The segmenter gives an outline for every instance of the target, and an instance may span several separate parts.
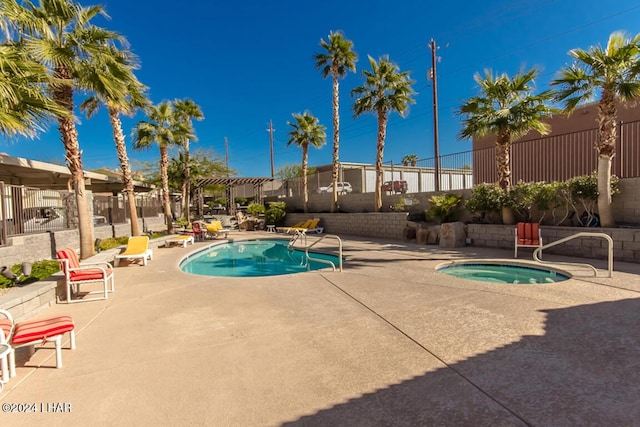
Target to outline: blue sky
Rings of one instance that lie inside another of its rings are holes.
[[[608,0],[494,0],[467,2],[430,2],[422,0],[380,1],[327,0],[320,2],[241,0],[236,1],[178,2],[166,0],[106,1],[102,3],[112,20],[96,22],[125,36],[141,62],[138,78],[149,87],[152,102],[189,97],[201,106],[206,120],[195,123],[199,141],[191,149],[207,150],[223,159],[225,151],[224,138],[228,137],[230,166],[241,176],[270,176],[268,123],[273,120],[275,166],[301,162],[300,148],[286,146],[291,114],[310,110],[327,128],[327,143],[321,150],[310,149],[310,165],[331,164],[332,152],[331,82],[317,72],[312,56],[321,51],[318,42],[333,30],[341,30],[353,43],[358,56],[357,71],[341,81],[341,132],[340,161],[368,163],[375,162],[377,122],[372,114],[353,119],[351,89],[362,82],[361,71],[368,68],[367,54],[377,59],[386,54],[415,80],[416,102],[404,119],[393,113],[389,120],[384,160],[398,162],[407,154],[417,154],[421,159],[433,156],[433,107],[431,83],[425,77],[431,65],[429,42],[433,37],[439,46],[438,83],[440,154],[468,151],[472,143],[457,139],[461,121],[454,114],[462,101],[478,93],[472,75],[487,68],[512,74],[522,67],[538,66],[543,70],[536,86],[544,90],[560,67],[569,63],[568,50],[606,43],[609,33],[620,29],[632,34],[640,32],[640,1]],[[79,115],[78,131],[85,169],[118,168],[112,133],[105,110],[90,119]],[[10,155],[45,161],[62,161],[64,150],[55,124],[36,140],[0,140],[0,151]],[[155,161],[158,157],[157,148],[135,153],[130,147],[132,127],[143,115],[123,119],[131,160]]]

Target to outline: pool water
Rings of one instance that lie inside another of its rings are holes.
[[[549,284],[564,281],[569,279],[570,275],[552,270],[542,268],[530,267],[514,264],[498,263],[455,263],[436,268],[438,272],[465,279],[496,283],[521,284]]]
[[[283,275],[327,268],[332,268],[329,264],[323,262],[307,261],[304,251],[292,249],[288,247],[289,240],[275,239],[263,239],[232,242],[213,246],[205,250],[196,253],[182,261],[180,265],[181,270],[187,273],[208,276],[237,277],[253,277]],[[310,257],[331,261],[337,267],[340,259],[336,256],[310,252]]]

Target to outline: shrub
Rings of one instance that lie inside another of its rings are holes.
[[[429,199],[430,206],[426,213],[427,216],[432,218],[439,219],[441,223],[453,221],[455,218],[456,209],[462,200],[462,196],[459,194],[445,194],[433,196]]]
[[[265,209],[264,205],[255,202],[251,202],[248,206],[246,212],[247,210],[247,213],[256,217],[260,215],[265,213]]]
[[[482,183],[473,188],[471,197],[467,199],[465,205],[466,209],[472,213],[480,213],[480,220],[484,222],[491,222],[489,218],[500,211],[505,201],[506,197],[502,189],[496,184],[490,184]]]
[[[280,226],[284,225],[284,219],[286,215],[286,202],[269,202],[268,207],[265,212],[265,220],[267,224],[275,224],[276,226]]]
[[[37,261],[33,263],[31,273],[29,276],[21,278],[20,284],[28,284],[45,279],[56,273],[60,270],[58,261],[54,260],[43,260],[41,261]],[[7,288],[13,286],[13,282],[0,275],[0,288]],[[16,276],[20,277],[22,273],[22,264],[15,264],[10,268],[12,272],[16,274]]]
[[[127,244],[129,237],[125,235],[124,237],[106,238],[100,241],[99,248],[102,251],[112,249]]]

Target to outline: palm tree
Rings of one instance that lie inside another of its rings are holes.
[[[10,137],[20,135],[32,138],[36,136],[38,132],[44,130],[46,124],[49,120],[57,115],[64,115],[69,113],[52,100],[47,93],[46,88],[51,82],[46,67],[30,58],[15,44],[5,44],[0,46],[0,94],[0,133]]]
[[[480,88],[480,92],[478,96],[468,99],[460,108],[458,114],[463,117],[463,122],[459,137],[464,138],[482,137],[491,134],[497,135],[495,140],[498,184],[505,193],[509,191],[511,186],[510,151],[512,141],[524,135],[533,129],[543,135],[548,133],[550,129],[544,119],[552,115],[556,110],[546,104],[553,96],[551,91],[544,91],[537,95],[532,93],[534,88],[533,83],[538,74],[538,70],[533,68],[527,71],[522,70],[512,77],[506,74],[496,75],[490,70],[486,70],[484,77],[477,72],[474,77]],[[505,206],[503,212],[503,219],[505,223],[513,223],[511,211]]]
[[[144,93],[146,89],[137,79],[132,71],[138,67],[135,58],[129,51],[116,51],[114,47],[113,61],[106,63],[95,62],[82,69],[85,75],[83,80],[89,82],[92,91],[95,95],[88,98],[81,104],[80,108],[89,117],[96,113],[101,103],[106,104],[113,131],[115,145],[122,172],[124,188],[128,203],[131,231],[132,236],[141,235],[138,219],[133,181],[130,163],[127,152],[120,114],[133,115],[137,109],[147,107],[149,102]]]
[[[94,253],[93,231],[85,185],[81,154],[73,113],[74,105],[73,98],[74,88],[83,88],[84,83],[79,78],[79,72],[90,57],[108,56],[112,53],[108,47],[116,41],[123,41],[123,38],[116,33],[94,26],[89,22],[98,15],[107,16],[101,6],[90,6],[86,7],[68,0],[51,0],[43,1],[37,6],[30,2],[19,3],[15,0],[3,0],[0,4],[0,15],[16,29],[21,39],[22,47],[30,56],[50,69],[53,80],[49,86],[54,102],[68,113],[56,115],[66,154],[66,160],[71,176],[78,212],[81,258],[85,259]]]
[[[375,211],[380,212],[382,208],[382,194],[383,170],[382,166],[387,125],[389,113],[395,111],[403,118],[408,111],[409,105],[416,102],[412,97],[415,93],[412,88],[413,80],[411,80],[408,72],[400,72],[399,67],[390,61],[388,56],[381,57],[377,63],[374,58],[368,56],[372,71],[363,70],[365,81],[363,85],[352,89],[351,96],[358,96],[353,107],[355,117],[367,112],[371,112],[377,115],[378,123],[376,169]]]
[[[174,110],[169,102],[165,101],[156,106],[150,106],[147,111],[148,121],[141,121],[137,123],[134,129],[134,149],[139,150],[149,148],[154,142],[158,145],[160,153],[160,169],[165,216],[167,224],[167,230],[169,234],[173,234],[173,221],[169,193],[168,175],[167,172],[169,161],[168,150],[170,146],[176,145],[184,138],[194,139],[189,129],[179,122],[175,120]]]
[[[610,35],[606,48],[599,46],[592,46],[589,50],[575,49],[569,51],[569,55],[575,59],[575,63],[560,70],[558,78],[552,81],[553,85],[560,86],[556,98],[564,101],[567,113],[573,110],[579,103],[592,99],[599,91],[600,97],[598,108],[598,139],[595,143],[598,157],[598,209],[601,225],[605,227],[613,227],[615,223],[611,207],[611,171],[612,159],[615,154],[616,137],[617,102],[634,100],[640,98],[640,47],[640,33],[630,39],[622,32],[615,32]]]
[[[302,165],[303,187],[303,194],[304,212],[307,213],[308,209],[308,179],[307,175],[308,155],[308,149],[310,145],[317,148],[323,146],[326,142],[325,126],[321,125],[316,117],[306,111],[302,114],[293,114],[294,122],[286,122],[293,129],[288,132],[289,138],[287,146],[293,143],[302,148]]]
[[[193,133],[192,120],[203,120],[204,116],[199,105],[190,99],[174,100],[173,105],[176,119],[184,123]],[[183,210],[186,220],[190,221],[190,200],[191,168],[189,154],[189,138],[185,138],[180,142],[184,151],[184,161],[185,165],[184,172],[184,178],[182,182],[182,190]]]
[[[326,51],[313,56],[316,62],[316,68],[321,70],[323,78],[327,78],[331,74],[333,85],[333,151],[332,172],[333,192],[331,204],[331,212],[336,212],[337,208],[337,189],[339,158],[339,79],[345,77],[348,71],[356,72],[357,55],[353,50],[353,42],[344,38],[343,32],[337,31],[335,32],[331,31],[328,37],[328,42],[320,39],[320,46]]]

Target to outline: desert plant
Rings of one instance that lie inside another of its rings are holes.
[[[598,187],[598,177],[596,171],[590,175],[577,176],[570,179],[561,184],[558,189],[558,196],[566,206],[566,215],[560,222],[564,221],[572,210],[576,215],[576,219],[581,226],[586,226],[595,223],[596,216],[595,211],[598,201],[599,192]],[[611,178],[610,192],[612,196],[618,194],[619,190],[618,186],[619,180],[614,174]],[[581,209],[583,214],[579,215]]]
[[[256,217],[260,215],[265,213],[265,207],[262,203],[252,202],[248,205],[247,209],[247,213]]]
[[[265,212],[265,220],[267,224],[274,224],[278,226],[284,225],[284,219],[286,215],[286,206],[285,202],[269,202],[267,208]]]
[[[499,185],[482,183],[473,188],[471,197],[466,200],[465,207],[470,213],[479,213],[481,222],[491,222],[490,217],[499,213],[505,201],[505,194]]]
[[[456,209],[462,200],[462,196],[459,194],[445,194],[439,195],[432,196],[429,200],[430,206],[426,213],[427,216],[431,218],[438,219],[441,223],[450,222],[455,219]]]

